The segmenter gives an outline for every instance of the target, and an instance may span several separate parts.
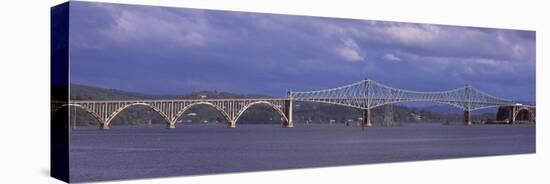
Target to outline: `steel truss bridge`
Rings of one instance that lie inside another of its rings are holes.
[[[208,105],[218,110],[225,118],[231,128],[236,127],[236,123],[244,112],[251,107],[258,104],[264,104],[273,108],[282,117],[283,127],[293,127],[292,116],[293,101],[325,103],[350,107],[363,110],[363,125],[371,127],[371,109],[385,105],[402,102],[431,102],[450,105],[464,111],[464,120],[465,124],[471,124],[471,111],[493,107],[511,107],[512,112],[507,114],[509,121],[513,122],[521,110],[527,110],[529,115],[534,117],[534,106],[522,105],[509,100],[489,95],[469,85],[459,88],[445,91],[431,92],[421,92],[395,88],[370,80],[363,80],[349,85],[328,89],[314,91],[300,92],[288,91],[286,98],[260,98],[222,99],[183,99],[161,100],[105,100],[83,101],[71,100],[67,103],[52,101],[52,114],[63,107],[78,107],[89,113],[99,121],[101,129],[109,129],[112,120],[122,111],[132,106],[140,105],[149,107],[158,113],[167,123],[167,128],[174,128],[179,117],[194,105]]]

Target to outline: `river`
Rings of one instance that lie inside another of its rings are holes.
[[[112,126],[110,130],[99,130],[95,127],[78,127],[70,132],[70,176],[72,182],[93,181],[197,175],[222,173],[333,166],[423,160],[531,153],[535,153],[535,125],[474,125],[470,126],[456,125],[445,125],[430,123],[418,123],[395,127],[370,127],[364,131],[356,127],[346,127],[341,124],[296,124],[294,128],[283,128],[279,125],[259,124],[238,124],[234,130],[218,124],[198,125],[179,125],[174,129],[167,129],[159,125],[149,128],[143,126]]]

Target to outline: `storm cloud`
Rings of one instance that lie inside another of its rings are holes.
[[[362,20],[222,11],[82,2],[71,2],[71,81],[75,83],[153,94],[179,94],[203,90],[210,90],[283,96],[287,89],[302,91],[336,87],[367,78],[399,88],[422,91],[434,91],[451,89],[468,84],[493,95],[516,100],[535,102],[535,31],[530,31],[451,26]]]

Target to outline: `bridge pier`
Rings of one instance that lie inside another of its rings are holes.
[[[106,130],[110,129],[110,126],[106,123],[100,123],[100,125],[99,129],[102,130]]]
[[[293,128],[294,127],[292,123],[290,122],[289,124],[288,122],[284,124],[283,127],[286,128]]]
[[[292,116],[293,108],[293,104],[292,99],[285,101],[285,107],[286,105],[285,111],[284,113],[287,119],[286,122],[283,123],[283,127],[286,128],[290,128],[294,127],[293,125]]]
[[[285,122],[283,125],[283,128],[293,128],[294,127],[292,121],[289,120],[289,122]]]
[[[175,123],[167,123],[166,126],[167,129],[175,129],[175,124],[177,123],[173,122]]]
[[[372,126],[371,119],[371,113],[370,109],[364,109],[363,112],[363,126],[367,126],[368,127]]]
[[[470,125],[472,124],[471,119],[471,111],[465,110],[464,113],[464,124],[466,125]]]
[[[236,122],[230,122],[228,126],[228,128],[236,128]]]
[[[150,128],[154,125],[152,125],[152,121],[150,118],[147,122],[147,127]]]

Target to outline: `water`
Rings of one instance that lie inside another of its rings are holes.
[[[362,132],[360,128],[348,127],[341,125],[310,125],[298,124],[293,128],[283,128],[279,125],[262,125],[242,124],[232,130],[223,125],[180,125],[175,129],[166,129],[161,126],[150,128],[143,126],[113,126],[107,131],[97,130],[97,127],[83,127],[71,132],[70,164],[71,170],[71,181],[92,181],[211,174],[220,173],[284,169],[376,163],[481,156],[528,153],[535,153],[535,125],[524,125],[446,126],[439,124],[407,124],[402,127],[371,127]]]

